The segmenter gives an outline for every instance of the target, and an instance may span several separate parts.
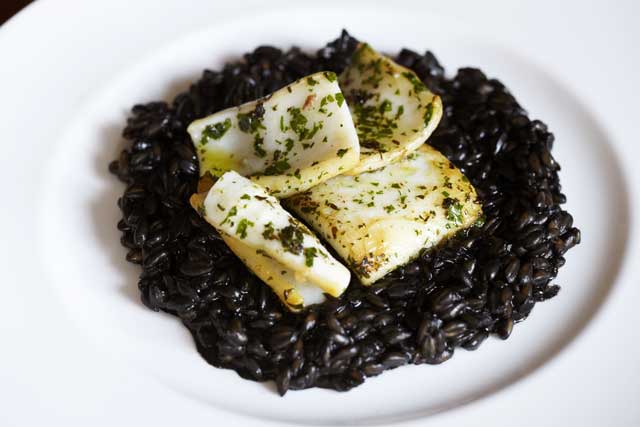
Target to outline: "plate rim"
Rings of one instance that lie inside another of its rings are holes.
[[[623,291],[620,289],[620,281],[628,275],[633,268],[629,255],[622,260],[617,278],[618,285],[613,285],[608,294],[605,305],[608,305],[614,295]],[[637,243],[637,224],[634,218],[632,221],[632,215],[629,213],[629,222],[630,236],[626,243],[626,253],[629,254],[634,250]],[[3,25],[2,30],[0,34],[5,34],[4,30],[8,24],[18,25],[14,23],[20,22],[20,16],[27,16],[30,10],[35,9],[35,5],[40,3],[40,2],[31,5]],[[590,328],[602,314],[602,306],[587,324],[578,336],[584,335],[588,328]],[[626,163],[623,158],[617,159],[622,168],[621,173],[625,176],[630,176],[633,174],[628,172]],[[635,195],[631,190],[633,186],[633,180],[631,179],[631,184],[628,192],[629,198],[629,205],[633,206]],[[611,138],[612,142],[611,146],[614,155],[618,156],[618,150],[612,136]],[[607,135],[612,135],[602,123],[599,123],[603,128]],[[526,377],[518,382],[524,381],[528,378]],[[561,352],[566,353],[567,347]],[[552,360],[559,356],[558,353]],[[573,342],[568,345],[573,346]],[[111,86],[108,83],[106,87]],[[47,4],[47,1],[42,2]],[[544,369],[543,367],[537,369]]]

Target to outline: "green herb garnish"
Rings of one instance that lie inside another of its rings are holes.
[[[301,139],[305,139],[304,137],[307,131],[306,126],[308,119],[304,115],[299,108],[289,108],[289,113],[291,117],[289,123],[291,128]]]
[[[262,235],[264,238],[268,240],[272,240],[276,239],[275,232],[275,230],[272,222],[268,222],[270,223],[265,224],[264,229]]]
[[[408,71],[402,73],[402,76],[406,78],[413,85],[414,91],[417,94],[428,89],[426,87],[424,84],[414,73]]]
[[[221,224],[222,225],[229,221],[230,218],[237,215],[237,210],[236,206],[233,206],[229,211],[227,215]]]
[[[291,168],[291,167],[286,159],[282,159],[277,161],[269,166],[264,170],[263,175],[271,176],[274,175],[278,175],[282,174]]]
[[[388,100],[384,100],[379,106],[379,112],[383,114],[392,110],[392,105],[390,101]]]
[[[297,227],[293,225],[289,225],[281,230],[279,234],[280,240],[284,248],[288,251],[294,254],[298,255],[302,253],[303,248],[302,244],[304,239],[302,231]]]
[[[247,228],[250,227],[255,226],[253,222],[245,218],[242,218],[239,222],[236,229],[236,234],[240,236],[241,240],[242,239],[246,238],[247,234]]]
[[[428,126],[431,120],[433,113],[433,103],[429,103],[426,108],[426,110],[424,116],[424,120],[425,126]]]
[[[317,249],[313,247],[309,247],[304,249],[305,262],[306,266],[310,267],[313,266],[315,256],[316,258],[317,256]]]
[[[443,202],[443,207],[447,212],[447,220],[456,225],[461,225],[463,221],[463,214],[462,212],[463,206],[458,199],[446,197]]]
[[[264,140],[263,138],[257,135],[256,134],[254,141],[254,152],[256,156],[262,158],[266,157],[267,153],[263,148]]]
[[[285,142],[286,143],[285,148],[286,146],[286,151],[289,152],[293,149],[294,143],[294,142],[291,138],[287,138]]]
[[[330,72],[323,72],[324,77],[330,82],[333,82],[337,80],[337,75],[333,72],[328,71]]]
[[[253,111],[245,114],[241,113],[237,113],[238,126],[240,130],[246,133],[256,133],[260,129],[265,129],[264,125],[262,124],[262,120],[264,116],[265,111],[262,103],[258,103]]]
[[[223,137],[226,132],[230,129],[232,125],[231,120],[228,118],[223,121],[213,124],[207,125],[202,132],[201,144],[205,144],[210,139],[217,140]]]

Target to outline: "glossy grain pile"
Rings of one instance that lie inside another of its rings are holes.
[[[258,381],[275,380],[281,395],[290,390],[318,387],[347,390],[363,383],[366,378],[406,364],[438,364],[450,359],[456,349],[475,350],[491,333],[506,340],[517,322],[527,319],[535,304],[555,296],[560,288],[551,282],[564,262],[564,253],[580,241],[580,233],[561,206],[565,201],[557,175],[560,168],[550,153],[555,139],[542,122],[530,118],[500,81],[487,78],[479,69],[463,68],[450,80],[430,51],[423,55],[403,49],[395,60],[414,70],[433,92],[441,95],[446,113],[430,142],[462,170],[478,190],[486,217],[483,226],[473,228],[368,288],[353,282],[343,296],[298,315],[288,312],[268,287],[257,279],[227,248],[211,226],[205,223],[187,203],[198,182],[198,164],[186,128],[191,121],[219,110],[261,97],[303,76],[322,70],[342,71],[358,41],[345,34],[312,56],[294,48],[285,52],[272,47],[261,47],[220,71],[205,71],[201,79],[170,103],[160,102],[134,106],[123,135],[131,143],[109,167],[128,186],[118,202],[124,218],[118,223],[128,260],[143,266],[138,285],[143,303],[153,310],[163,310],[178,316],[193,335],[199,351],[210,364],[236,370],[242,377]]]

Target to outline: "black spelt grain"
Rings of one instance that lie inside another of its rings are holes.
[[[582,240],[579,229],[573,227],[573,217],[559,206],[566,201],[558,177],[559,166],[550,151],[556,139],[542,122],[530,119],[511,93],[498,80],[490,79],[478,69],[465,68],[449,79],[431,51],[423,55],[403,48],[396,60],[413,69],[429,87],[443,98],[444,116],[429,142],[463,171],[476,188],[485,214],[484,225],[469,229],[434,250],[424,251],[418,259],[366,289],[354,281],[342,297],[296,315],[283,308],[278,298],[233,255],[216,232],[189,207],[188,197],[196,191],[199,172],[195,152],[186,129],[190,121],[272,92],[301,77],[320,70],[342,71],[359,42],[345,32],[313,56],[295,48],[285,51],[265,45],[217,71],[204,70],[201,79],[170,103],[156,102],[134,106],[123,134],[130,144],[107,168],[127,185],[118,203],[123,218],[117,224],[128,261],[142,265],[139,284],[142,302],[152,310],[163,310],[179,317],[191,332],[201,355],[212,365],[237,371],[242,377],[258,381],[275,381],[279,394],[316,386],[346,391],[385,371],[409,363],[439,364],[451,358],[457,346],[474,351],[491,333],[506,340],[515,325],[529,316],[536,303],[556,296],[560,287],[550,284],[566,261],[563,255]]]

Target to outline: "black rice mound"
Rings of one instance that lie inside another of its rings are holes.
[[[353,282],[343,296],[299,314],[288,313],[274,294],[233,255],[210,225],[203,221],[189,205],[189,196],[197,190],[198,164],[186,127],[194,119],[264,96],[301,77],[324,69],[339,72],[347,65],[358,42],[346,32],[312,56],[295,48],[286,51],[263,45],[220,71],[205,70],[201,79],[170,103],[156,102],[134,106],[122,135],[131,143],[108,168],[128,185],[118,203],[123,216],[118,225],[127,260],[142,266],[138,286],[145,306],[177,315],[192,333],[199,351],[211,365],[234,370],[242,377],[257,381],[275,380],[279,393],[319,386],[344,392],[363,383],[366,378],[406,364],[438,364],[450,359],[457,348],[473,351],[491,334],[507,340],[514,326],[528,317],[536,303],[556,296],[560,286],[550,284],[565,261],[564,253],[580,241],[580,231],[573,226],[572,216],[560,207],[565,202],[558,176],[560,167],[551,154],[554,136],[543,122],[531,119],[501,82],[474,68],[463,68],[450,80],[431,51],[422,55],[403,48],[395,60],[415,71],[430,89],[441,96],[446,111],[438,128],[428,142],[441,151],[473,182],[483,203],[485,224],[463,232],[436,250],[425,251],[420,258],[368,288]]]

